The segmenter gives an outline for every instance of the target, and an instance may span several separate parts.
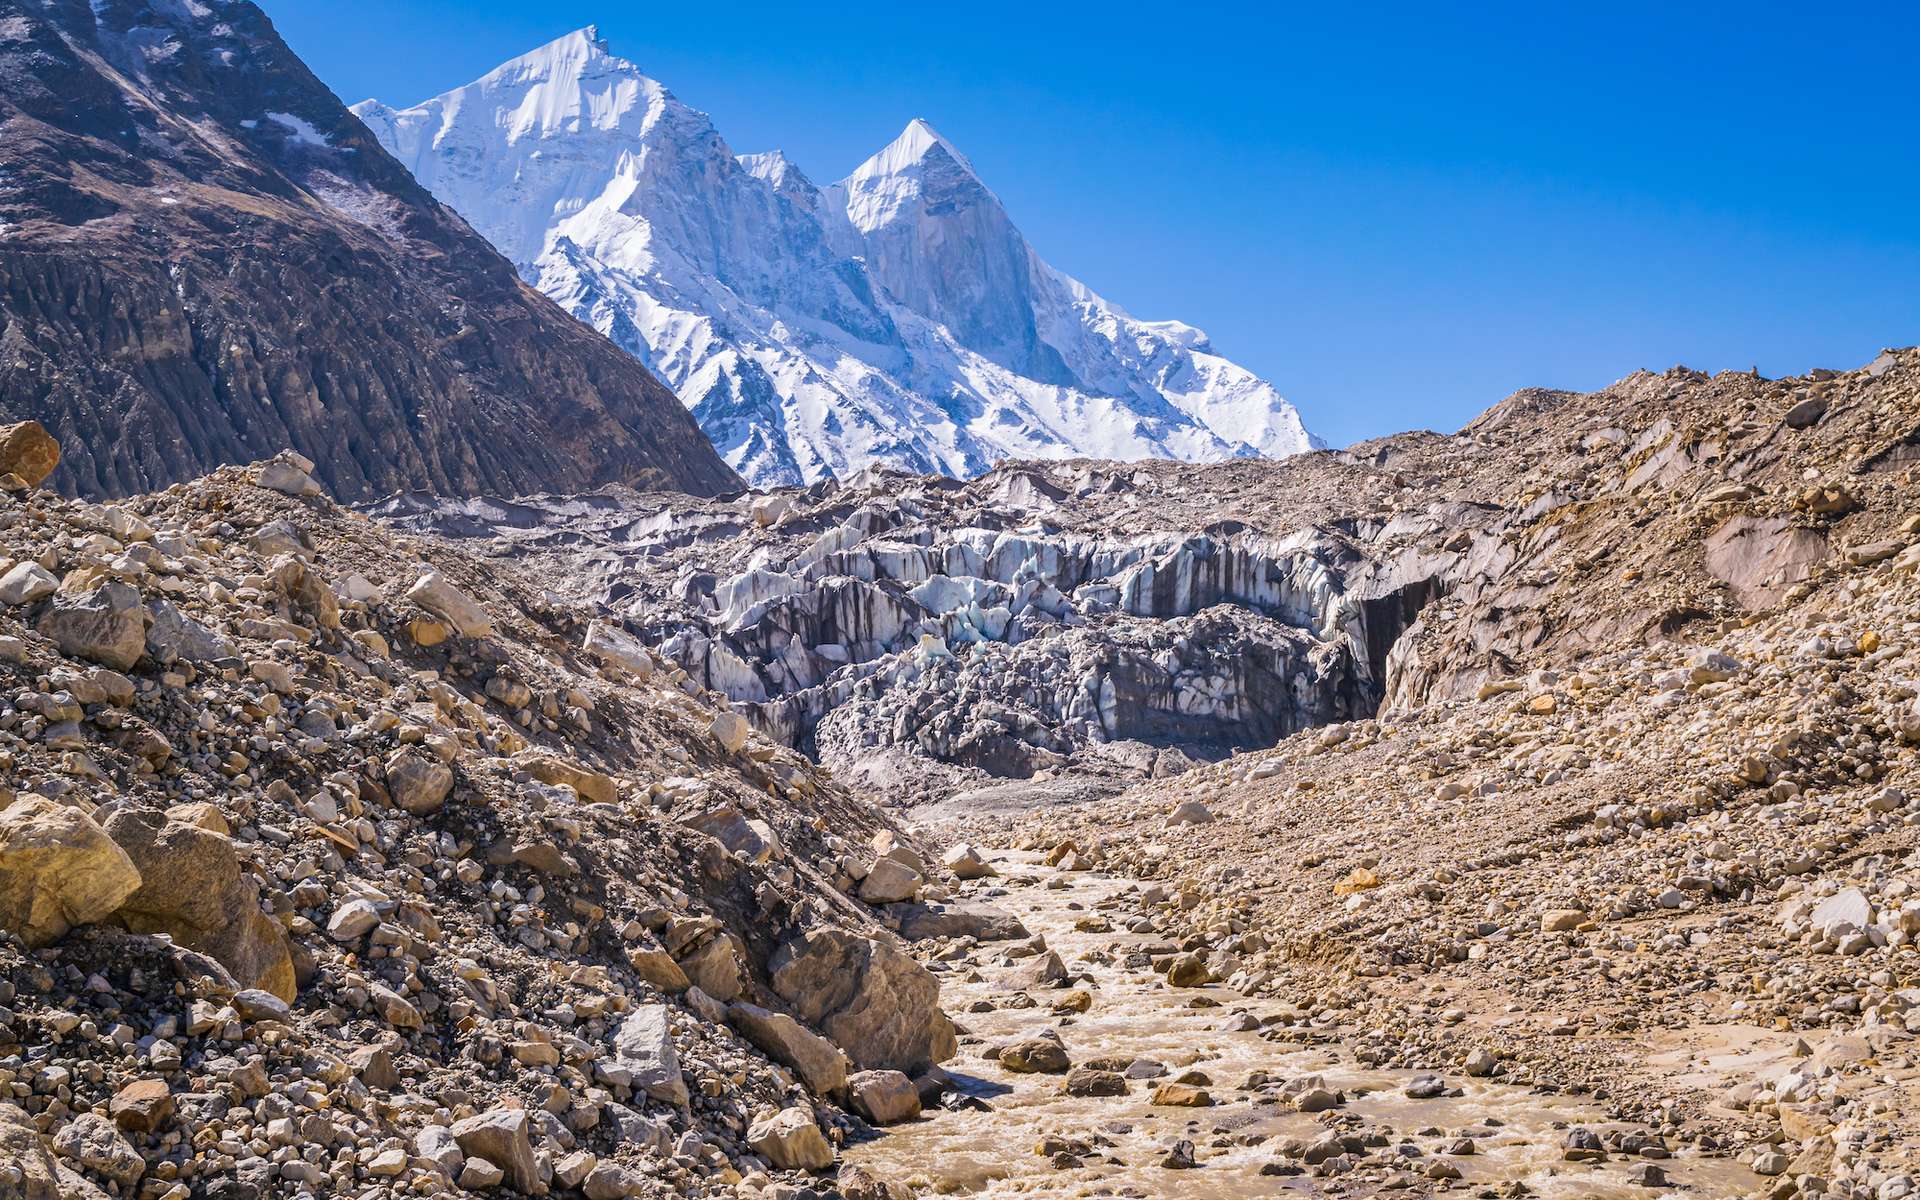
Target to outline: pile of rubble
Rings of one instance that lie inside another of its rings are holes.
[[[1165,931],[1188,955],[1186,973],[1289,1008],[1319,1035],[1344,1040],[1368,1063],[1572,1089],[1605,1101],[1617,1117],[1711,1141],[1766,1179],[1759,1194],[1887,1199],[1912,1194],[1920,1174],[1920,593],[1920,518],[1911,463],[1920,459],[1920,357],[1909,350],[1843,376],[1787,382],[1773,414],[1727,404],[1761,386],[1745,376],[1686,387],[1680,408],[1648,405],[1638,422],[1581,438],[1640,450],[1602,463],[1535,526],[1511,533],[1510,552],[1530,576],[1455,591],[1427,611],[1395,658],[1390,702],[1376,719],[1336,724],[1088,806],[967,832],[1044,848],[1161,886]],[[1494,411],[1478,428],[1537,418]]]
[[[945,874],[883,817],[792,750],[769,742],[696,682],[585,608],[558,602],[517,569],[383,527],[328,501],[294,454],[116,504],[84,504],[37,490],[58,450],[31,424],[0,432],[0,1197],[405,1196],[491,1188],[590,1196],[803,1195],[851,1133],[938,1100],[955,1038],[932,975],[906,955],[870,903],[937,900]],[[853,1171],[840,1181],[847,1197],[886,1197],[887,1186]]]

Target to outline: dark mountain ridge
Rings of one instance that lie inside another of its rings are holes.
[[[291,446],[316,462],[316,475],[341,497],[364,498],[409,486],[456,494],[623,484],[715,494],[740,486],[675,397],[633,360],[524,284],[494,249],[414,182],[279,37],[258,7],[234,0],[0,0],[0,415],[41,420],[68,450],[52,486],[86,496],[148,491]]]

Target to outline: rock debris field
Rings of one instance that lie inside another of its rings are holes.
[[[1519,393],[1456,435],[1417,434],[1272,464],[1014,464],[965,485],[884,477],[712,500],[634,493],[340,507],[294,453],[143,496],[92,504],[44,489],[61,448],[31,422],[0,433],[0,1197],[827,1196],[1735,1196],[1894,1200],[1912,1194],[1919,1153],[1920,717],[1920,353],[1894,351],[1858,370],[1787,379],[1645,372],[1594,394]]]

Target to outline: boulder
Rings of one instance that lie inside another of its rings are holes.
[[[161,599],[151,606],[151,622],[145,634],[147,647],[158,662],[169,663],[177,659],[195,663],[206,663],[237,656],[237,649],[230,641],[184,614],[170,602]]]
[[[109,1116],[123,1130],[135,1133],[152,1133],[161,1127],[173,1113],[175,1104],[171,1090],[164,1079],[142,1079],[126,1084],[115,1093],[109,1104]]]
[[[127,808],[113,813],[104,829],[138,869],[141,886],[127,897],[115,917],[135,933],[167,933],[185,948],[207,954],[224,966],[242,987],[262,989],[284,1001],[292,1001],[297,990],[288,940],[280,924],[261,911],[256,881],[243,870],[231,839],[211,830],[170,819],[158,811]]]
[[[1213,815],[1207,805],[1197,800],[1189,800],[1178,805],[1167,818],[1166,825],[1171,828],[1187,825],[1199,825],[1213,822]]]
[[[729,1022],[748,1040],[776,1061],[792,1069],[815,1094],[822,1097],[844,1090],[848,1081],[844,1056],[831,1042],[807,1029],[791,1017],[740,1001],[727,1010]]]
[[[1813,910],[1809,919],[1810,926],[1825,935],[1849,925],[1854,931],[1863,930],[1872,922],[1872,907],[1865,894],[1859,889],[1849,887],[1823,900]]]
[[[1124,1096],[1129,1093],[1129,1085],[1126,1078],[1118,1072],[1085,1066],[1073,1068],[1067,1076],[1062,1088],[1065,1094],[1082,1097],[1109,1097]]]
[[[737,713],[726,711],[715,716],[709,726],[709,732],[722,746],[729,753],[736,753],[745,747],[751,729],[745,718]]]
[[[404,748],[394,752],[385,760],[386,786],[393,803],[404,811],[417,816],[431,815],[442,807],[454,784],[453,771],[435,757],[418,749]]]
[[[723,932],[695,944],[693,948],[683,952],[676,961],[692,984],[723,1003],[731,1002],[740,995],[742,988],[740,958],[732,938]]]
[[[524,1194],[532,1195],[544,1190],[531,1140],[531,1118],[525,1110],[501,1108],[482,1113],[457,1122],[451,1128],[452,1136],[470,1165],[473,1159],[483,1159],[501,1170],[510,1186]]]
[[[1000,983],[1003,988],[1010,991],[1027,991],[1064,985],[1071,978],[1064,963],[1056,952],[1049,950],[1034,957],[1024,965],[1010,972]]]
[[[64,1200],[58,1174],[58,1164],[41,1139],[30,1116],[13,1104],[0,1104],[0,1200]],[[9,1166],[19,1173],[18,1179],[11,1178],[3,1171]]]
[[[18,934],[34,949],[64,936],[73,926],[102,921],[140,888],[141,876],[133,862],[98,823],[78,809],[28,793],[0,812],[0,927]]]
[[[15,565],[0,577],[0,604],[15,606],[32,603],[53,594],[58,586],[58,579],[34,562],[23,562]]]
[[[138,591],[125,583],[109,581],[80,594],[57,593],[36,623],[36,630],[56,643],[63,655],[89,660],[121,671],[132,668],[145,653],[148,616]]]
[[[310,474],[315,468],[314,461],[288,448],[269,460],[253,465],[252,477],[257,486],[295,497],[315,497],[322,494],[322,489]]]
[[[1150,1101],[1151,1105],[1165,1107],[1208,1107],[1214,1103],[1208,1091],[1196,1085],[1168,1081],[1155,1088]]]
[[[1201,987],[1213,982],[1214,976],[1204,956],[1189,953],[1168,960],[1166,967],[1166,977],[1169,984],[1178,987]]]
[[[618,799],[618,783],[612,776],[586,769],[550,754],[537,751],[528,751],[515,756],[513,762],[515,767],[526,772],[535,779],[548,785],[570,787],[584,801],[590,803],[615,803]]]
[[[1062,1044],[1051,1037],[1034,1037],[1019,1041],[1002,1048],[998,1060],[1003,1069],[1016,1074],[1063,1074],[1069,1071],[1072,1065]]]
[[[1543,914],[1541,920],[1541,928],[1543,932],[1565,932],[1575,930],[1588,919],[1585,911],[1577,909],[1554,909]]]
[[[863,1071],[847,1079],[847,1088],[856,1111],[873,1125],[881,1126],[899,1123],[917,1117],[922,1110],[919,1094],[913,1082],[906,1074],[896,1071]]]
[[[888,904],[882,911],[886,917],[897,924],[901,936],[913,942],[941,938],[972,937],[980,941],[1026,940],[1032,934],[1016,916],[1007,910],[989,906],[961,906],[927,903]]]
[[[997,876],[998,872],[970,843],[959,843],[949,849],[942,858],[942,865],[959,880],[968,881]]]
[[[96,1113],[87,1113],[76,1118],[53,1137],[53,1151],[63,1158],[125,1187],[135,1184],[146,1171],[146,1163],[141,1154],[111,1122]]]
[[[832,1167],[835,1155],[809,1112],[800,1108],[787,1108],[768,1118],[753,1124],[748,1131],[748,1146],[779,1169],[819,1171]]]
[[[414,1150],[417,1156],[439,1167],[451,1177],[459,1172],[464,1162],[464,1154],[450,1129],[440,1125],[428,1125],[415,1135]]]
[[[924,878],[911,867],[893,858],[879,858],[859,887],[859,898],[870,904],[887,904],[913,900],[918,894]]]
[[[36,421],[29,420],[0,427],[0,475],[11,474],[17,477],[28,487],[38,487],[57,467],[61,456],[58,442]]]
[[[339,629],[341,625],[339,598],[331,584],[324,579],[297,554],[285,554],[272,564],[270,575],[281,594],[311,617],[323,629]]]
[[[939,982],[928,970],[891,945],[841,928],[824,928],[801,934],[785,942],[768,963],[772,989],[788,1003],[797,1017],[843,1047],[861,1070],[888,1069],[915,1072],[954,1056],[958,1047],[953,1024],[938,1006]]]
[[[629,964],[642,979],[663,991],[675,994],[686,991],[692,984],[685,972],[666,950],[657,946],[641,946],[628,949],[627,956]]]
[[[380,924],[380,915],[374,904],[365,898],[356,897],[340,904],[332,912],[326,928],[329,937],[337,942],[348,943],[356,941]]]
[[[672,1038],[669,1010],[665,1005],[643,1005],[628,1014],[614,1032],[612,1062],[601,1062],[598,1070],[602,1077],[644,1092],[660,1101],[684,1107],[689,1103],[689,1095]]]
[[[653,658],[644,645],[618,628],[599,621],[590,623],[585,637],[584,648],[614,674],[629,677],[643,683],[650,679],[653,669]]]
[[[757,864],[765,863],[780,852],[780,843],[771,826],[760,820],[748,818],[735,806],[725,805],[706,810],[686,819],[681,823],[717,839],[731,852]]]
[[[492,635],[493,627],[490,616],[480,604],[436,571],[427,570],[406,593],[407,600],[446,620],[460,635],[471,638],[484,638]]]

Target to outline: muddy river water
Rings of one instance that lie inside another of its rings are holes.
[[[1433,1194],[1566,1197],[1738,1196],[1763,1182],[1739,1163],[1680,1150],[1656,1164],[1667,1180],[1647,1186],[1628,1174],[1642,1159],[1617,1153],[1593,1163],[1564,1161],[1569,1129],[1625,1130],[1582,1099],[1448,1073],[1444,1083],[1463,1095],[1414,1100],[1405,1093],[1418,1072],[1365,1068],[1339,1045],[1305,1046],[1244,1025],[1280,1007],[1222,987],[1172,988],[1147,968],[1125,966],[1125,949],[1158,939],[1126,933],[1117,920],[1111,932],[1080,931],[1074,925],[1130,890],[1129,881],[1092,873],[1059,873],[1026,855],[996,855],[1006,894],[990,897],[1046,940],[1093,997],[1085,1014],[1058,1016],[1049,1006],[1059,993],[1035,992],[1037,1007],[1007,1007],[1013,992],[1000,979],[1013,970],[988,953],[977,971],[963,967],[943,976],[943,1003],[967,1032],[958,1058],[946,1065],[964,1094],[981,1105],[931,1114],[847,1149],[845,1157],[927,1195],[1216,1198]],[[1067,1096],[1061,1075],[1014,1074],[982,1055],[986,1048],[1034,1036],[1054,1028],[1075,1065],[1094,1059],[1145,1060],[1164,1065],[1171,1078],[1193,1068],[1205,1074],[1212,1107],[1155,1107],[1152,1079],[1133,1079],[1126,1096]],[[1314,1140],[1330,1129],[1385,1136],[1366,1153],[1395,1162],[1322,1177],[1277,1150],[1287,1138]],[[1240,1087],[1257,1071],[1279,1081],[1317,1074],[1347,1102],[1315,1116]],[[1037,1148],[1051,1136],[1090,1144],[1092,1151],[1063,1166]],[[1192,1142],[1195,1167],[1176,1170],[1162,1164],[1179,1141]],[[1439,1159],[1459,1173],[1458,1180],[1431,1179],[1428,1173]],[[992,1011],[969,1012],[978,1000],[994,1004]],[[1462,1137],[1472,1141],[1472,1154],[1457,1153]],[[1301,1173],[1271,1174],[1277,1164]]]

